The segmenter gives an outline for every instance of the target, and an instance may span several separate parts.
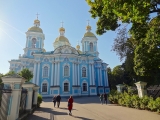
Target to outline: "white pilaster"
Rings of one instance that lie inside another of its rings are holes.
[[[33,78],[33,83],[36,84],[36,71],[37,63],[35,61],[34,65],[34,69]]]
[[[37,72],[38,70],[37,75],[37,80],[36,84],[39,85],[39,79],[40,67],[40,62],[38,62],[38,68]]]
[[[58,76],[57,79],[58,77],[57,81],[57,85],[59,85],[60,79],[60,62],[58,62],[58,74],[57,74]]]
[[[80,76],[79,69],[79,62],[78,64],[78,85],[80,85],[80,77],[79,74]]]
[[[56,87],[57,83],[57,63],[55,63],[55,75],[54,84]]]
[[[98,67],[97,70],[98,68],[97,72],[98,70],[98,84],[100,87],[100,74],[99,76],[100,72]]]
[[[90,80],[90,85],[92,85],[92,75],[91,68],[91,64],[89,64],[89,68]]]
[[[94,64],[92,64],[92,85],[95,85],[95,81],[94,68]]]
[[[101,85],[102,87],[102,70],[100,66],[100,75]]]
[[[78,78],[77,73],[77,64],[75,62],[75,85],[77,85],[77,76]]]
[[[72,69],[73,73],[72,71],[73,76],[72,85],[74,85],[74,77],[75,79],[74,74],[75,74],[74,71],[74,63],[72,63]]]
[[[52,65],[51,76],[51,87],[53,84],[53,80],[54,68],[54,63],[52,61]]]

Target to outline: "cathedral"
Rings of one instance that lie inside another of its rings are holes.
[[[82,49],[80,49],[80,45],[77,45],[76,48],[72,47],[69,41],[65,35],[65,29],[62,24],[62,26],[59,30],[60,35],[57,37],[53,43],[54,49],[53,51],[46,51],[44,48],[44,44],[45,36],[42,29],[40,27],[40,21],[38,19],[34,20],[34,25],[27,30],[26,35],[26,42],[23,55],[20,54],[18,59],[13,59],[9,61],[10,65],[10,70],[17,72],[18,74],[22,69],[27,68],[33,73],[33,77],[31,82],[39,86],[40,86],[39,93],[44,97],[52,97],[59,94],[62,96],[71,96],[69,95],[78,96],[90,96],[99,94],[104,93],[109,93],[110,90],[108,81],[107,66],[108,64],[104,63],[99,57],[99,51],[98,53],[97,43],[98,39],[91,31],[91,26],[88,24],[86,27],[86,32],[82,38],[81,43]]]

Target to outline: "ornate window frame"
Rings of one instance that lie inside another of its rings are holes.
[[[64,80],[62,85],[63,89],[63,93],[69,93],[70,91],[70,82],[67,78],[66,80]],[[64,91],[64,83],[68,83],[68,91]]]
[[[49,78],[50,68],[49,64],[43,64],[42,69],[42,74],[42,78]],[[48,76],[46,77],[43,76],[44,75],[43,71],[44,73],[44,67],[47,66],[48,68]]]
[[[94,51],[94,46],[93,42],[90,42],[89,45],[89,51],[92,52]],[[92,45],[92,50],[91,47],[91,43]]]
[[[68,63],[64,63],[63,66],[63,77],[70,77],[70,64]],[[68,66],[69,68],[68,72],[68,76],[64,76],[64,70],[65,66]]]
[[[81,68],[81,77],[83,78],[87,78],[87,73],[88,75],[87,69],[87,65],[82,65]],[[86,69],[86,77],[84,77],[82,76],[83,72],[82,70],[84,66]]]
[[[43,94],[47,94],[48,93],[49,85],[48,81],[47,80],[43,80],[43,82],[41,84],[41,93]],[[46,83],[47,85],[47,92],[42,92],[43,87],[43,83]]]
[[[88,86],[88,82],[85,80],[83,80],[81,85],[82,91],[83,93],[88,92],[88,88],[89,90]],[[83,83],[86,83],[87,91],[83,91]]]

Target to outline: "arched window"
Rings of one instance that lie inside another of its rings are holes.
[[[48,67],[46,65],[43,69],[43,77],[48,77]]]
[[[69,76],[69,67],[66,65],[64,68],[64,76]]]
[[[31,52],[31,55],[35,54],[33,53],[35,52]]]
[[[69,90],[69,83],[64,83],[64,92],[68,92]]]
[[[90,51],[94,52],[93,51],[93,43],[91,41],[90,46]]]
[[[87,91],[87,83],[83,83],[83,91]]]
[[[32,48],[36,48],[36,38],[33,38],[32,41]]]
[[[47,83],[43,83],[42,86],[42,92],[47,92]]]
[[[82,69],[82,77],[86,77],[86,68],[84,66]]]

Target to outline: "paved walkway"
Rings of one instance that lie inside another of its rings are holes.
[[[54,109],[53,105],[52,100],[51,98],[44,99],[43,103],[41,104],[41,108],[37,109],[34,113],[34,114],[29,116],[27,119],[28,120],[160,120],[160,115],[154,112],[150,112],[145,110],[139,110],[131,108],[123,107],[110,104],[106,105],[101,105],[99,102],[99,98],[97,97],[82,97],[78,98],[74,98],[74,102],[72,114],[74,115],[70,116],[68,114],[67,104],[67,100],[66,98],[62,98],[62,101],[60,105],[60,108],[55,107]]]

